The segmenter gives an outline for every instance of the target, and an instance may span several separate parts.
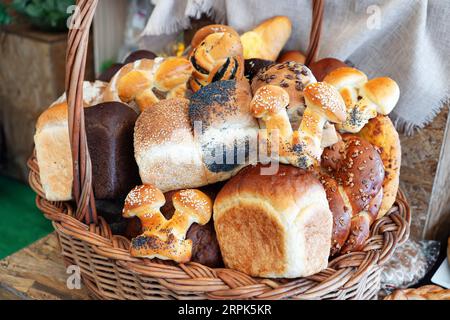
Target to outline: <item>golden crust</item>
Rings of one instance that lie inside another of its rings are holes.
[[[195,34],[191,41],[191,48],[195,48],[200,45],[201,42],[209,35],[213,33],[227,32],[232,34],[237,37],[239,37],[239,34],[231,27],[226,25],[216,24],[211,24],[213,25],[208,25],[199,29]]]
[[[269,174],[260,170],[270,170],[267,166],[258,165],[245,168],[225,185],[216,198],[214,205],[214,221],[218,239],[224,261],[227,266],[254,276],[273,277],[295,277],[311,275],[326,267],[330,246],[332,219],[324,190],[319,180],[311,173],[292,166],[280,165],[276,173]]]
[[[304,92],[305,98],[307,101],[308,108],[312,106],[321,113],[325,115],[331,121],[337,123],[343,122],[346,118],[346,111],[345,104],[341,96],[337,90],[332,86],[324,82],[317,82],[309,85],[305,88]]]
[[[336,69],[329,73],[323,80],[325,82],[334,86],[339,90],[343,87],[346,86],[358,87],[361,86],[368,81],[367,76],[361,71],[357,69],[349,67],[343,67]]]
[[[280,87],[271,85],[267,85],[259,88],[255,93],[250,106],[252,112],[255,117],[264,117],[267,113],[271,115],[277,113],[286,108],[289,103],[289,96],[285,90]]]
[[[399,185],[399,180],[401,161],[401,148],[399,136],[391,120],[387,116],[379,115],[378,116],[370,120],[362,130],[358,133],[356,135],[361,137],[380,150],[383,163],[385,170],[385,176],[383,184],[384,195],[378,217],[379,218],[385,215],[392,206],[396,198]]]
[[[165,198],[163,193],[153,185],[141,185],[137,186],[130,191],[126,197],[123,212],[125,214],[134,209],[144,206],[149,205],[157,209],[161,207],[165,204]]]
[[[292,24],[289,18],[285,16],[276,16],[264,21],[252,30],[241,35],[241,39],[244,49],[244,58],[247,59],[256,58],[275,61],[291,35],[292,29]]]
[[[367,96],[367,97],[377,105],[377,111],[382,114],[386,115],[390,113],[397,103],[399,99],[400,94],[400,90],[398,85],[395,81],[390,78],[386,77],[380,77],[372,79],[365,83],[361,90],[360,94]]]

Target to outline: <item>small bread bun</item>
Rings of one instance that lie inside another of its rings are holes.
[[[203,40],[209,35],[213,33],[229,32],[239,38],[239,34],[231,27],[226,25],[218,24],[211,24],[213,25],[208,25],[199,29],[195,34],[191,41],[191,47],[194,48],[198,47]]]
[[[241,35],[241,39],[244,49],[244,58],[247,59],[256,58],[275,61],[291,35],[292,29],[292,24],[289,18],[285,16],[275,16],[275,17],[265,20],[254,29]]]
[[[290,61],[299,62],[297,63],[305,64],[306,57],[305,56],[303,53],[297,50],[289,50],[291,51],[286,51],[282,53],[279,57],[277,61],[279,63]],[[322,80],[317,80],[320,81]]]
[[[370,80],[364,84],[360,90],[360,95],[365,96],[372,102],[376,105],[376,109],[378,113],[384,115],[388,115],[393,109],[396,105],[399,99],[400,95],[400,90],[398,85],[395,81],[390,78],[386,77],[378,77]]]
[[[214,221],[218,239],[225,265],[229,268],[241,271],[251,276],[275,278],[291,278],[308,276],[321,271],[327,266],[331,240],[332,218],[325,192],[320,182],[312,173],[288,165],[280,165],[277,172],[271,175],[265,175],[261,170],[268,167],[258,165],[247,167],[229,181],[219,193],[214,204]]]
[[[310,64],[309,67],[318,81],[323,81],[326,76],[331,72],[339,68],[345,67],[349,66],[340,60],[333,58],[325,58],[320,60],[319,60]]]

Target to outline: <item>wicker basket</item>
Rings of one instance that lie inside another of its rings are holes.
[[[407,239],[409,234],[410,214],[409,206],[402,192],[398,193],[396,202],[387,215],[375,222],[372,227],[370,236],[361,252],[354,252],[337,257],[330,261],[326,269],[312,276],[304,278],[279,280],[255,278],[234,270],[222,268],[214,269],[196,263],[178,264],[172,262],[141,259],[133,258],[129,253],[130,241],[122,236],[113,235],[109,226],[102,217],[97,217],[91,184],[91,165],[86,140],[81,100],[89,30],[98,0],[78,0],[80,10],[80,28],[70,30],[67,58],[66,85],[69,109],[69,127],[74,167],[74,202],[51,202],[46,200],[39,177],[39,168],[34,153],[28,163],[30,170],[29,183],[37,194],[36,205],[52,223],[57,233],[65,263],[69,265],[76,265],[80,267],[83,281],[94,297],[102,299],[280,299],[284,298],[301,299],[375,299],[380,286],[381,266],[389,259],[396,247]],[[314,1],[313,11],[314,21],[311,32],[311,43],[308,53],[308,61],[314,60],[320,35],[320,23],[323,10],[323,1]]]

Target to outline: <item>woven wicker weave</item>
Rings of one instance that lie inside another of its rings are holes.
[[[109,226],[102,217],[97,217],[91,184],[91,165],[86,140],[81,100],[89,30],[98,0],[79,0],[77,4],[81,10],[80,21],[80,28],[70,30],[67,59],[66,82],[69,110],[69,128],[74,166],[74,202],[50,202],[45,199],[39,176],[39,167],[34,153],[28,163],[30,170],[29,183],[37,194],[36,205],[52,223],[57,233],[65,263],[69,265],[76,265],[80,267],[83,281],[94,297],[102,299],[278,299],[286,298],[299,299],[375,299],[380,286],[381,266],[390,258],[396,246],[404,242],[409,237],[410,210],[402,192],[398,193],[396,202],[387,215],[375,222],[372,227],[370,236],[361,252],[354,252],[337,257],[330,261],[327,269],[307,278],[277,280],[254,278],[237,271],[223,268],[213,269],[196,263],[176,264],[172,262],[140,259],[129,256],[130,241],[122,236],[113,235]],[[313,61],[317,51],[323,7],[323,1],[314,1],[313,12],[315,19],[311,32],[311,43],[308,53],[309,61]]]

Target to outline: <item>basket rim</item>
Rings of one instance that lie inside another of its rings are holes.
[[[180,264],[169,261],[141,259],[131,256],[129,252],[130,241],[121,235],[113,235],[108,224],[102,217],[98,217],[98,224],[86,224],[76,219],[72,205],[68,202],[54,202],[46,200],[39,177],[39,168],[34,151],[28,162],[29,172],[29,184],[36,193],[36,205],[52,223],[60,241],[67,238],[71,241],[80,241],[88,246],[99,257],[113,261],[120,267],[140,277],[149,277],[158,281],[161,285],[174,292],[190,292],[209,299],[243,299],[247,298],[266,299],[292,298],[301,299],[315,299],[330,296],[344,297],[356,290],[363,292],[372,289],[367,284],[375,285],[369,281],[374,274],[379,274],[381,267],[392,255],[396,247],[406,241],[409,236],[411,217],[410,207],[403,192],[399,190],[395,204],[384,217],[378,219],[372,224],[370,236],[366,242],[363,250],[340,255],[330,260],[327,269],[308,277],[291,279],[275,279],[255,278],[235,270],[224,268],[211,268],[195,262]],[[95,281],[90,277],[88,288],[93,289]],[[94,293],[96,297],[101,296],[102,292],[97,288]],[[62,254],[65,255],[63,244]]]

